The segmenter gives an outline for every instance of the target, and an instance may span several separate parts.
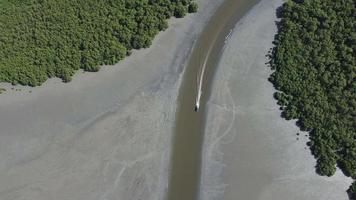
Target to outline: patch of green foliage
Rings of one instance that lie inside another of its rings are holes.
[[[7,90],[3,88],[0,88],[0,94],[1,94]]]
[[[347,191],[350,198],[350,200],[356,200],[356,181],[354,181],[348,190],[349,191]]]
[[[198,7],[197,3],[193,2],[191,2],[188,7],[188,12],[191,13],[197,12],[198,8]]]
[[[167,19],[173,16],[182,17],[188,12],[188,6],[194,5],[192,0],[28,0],[24,1],[14,0],[0,0],[0,82],[8,82],[14,84],[36,86],[40,85],[50,77],[59,77],[65,82],[70,81],[73,74],[80,68],[91,72],[99,70],[99,66],[114,64],[130,54],[131,50],[149,47],[155,35],[159,32],[167,28]],[[197,9],[190,9],[189,11],[194,11]]]
[[[279,30],[274,42],[275,46],[271,54],[271,66],[274,71],[270,77],[270,80],[278,91],[275,96],[283,111],[282,116],[288,120],[297,118],[297,123],[303,131],[308,131],[310,138],[309,144],[312,153],[317,160],[316,171],[321,175],[331,176],[335,173],[337,165],[345,175],[356,179],[356,84],[355,80],[356,66],[356,6],[354,0],[288,0],[279,10],[278,16],[282,19],[278,24]],[[355,192],[355,182],[351,191]]]

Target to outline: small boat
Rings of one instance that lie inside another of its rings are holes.
[[[199,108],[199,102],[197,102],[195,106],[194,111],[197,112]]]

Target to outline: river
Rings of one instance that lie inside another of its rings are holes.
[[[178,99],[178,106],[176,114],[176,120],[171,161],[170,177],[167,198],[169,200],[195,200],[199,199],[199,188],[201,169],[201,151],[204,137],[205,105],[210,94],[211,82],[215,69],[220,58],[226,41],[228,37],[238,20],[256,4],[260,0],[225,0],[217,10],[206,25],[200,36],[196,43],[184,72],[182,84],[180,87]],[[201,105],[197,113],[194,110],[197,99]],[[200,91],[202,91],[201,97],[197,98]]]

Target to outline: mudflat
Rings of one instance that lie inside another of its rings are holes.
[[[268,60],[266,56],[272,45],[273,38],[276,32],[276,9],[282,4],[282,0],[262,0],[237,24],[226,46],[215,75],[210,99],[207,104],[207,117],[205,129],[205,137],[203,151],[203,161],[201,191],[201,199],[208,200],[212,199],[239,200],[314,200],[337,199],[344,200],[348,199],[346,191],[351,182],[339,171],[332,177],[322,177],[317,175],[314,170],[315,161],[306,145],[308,138],[296,126],[294,121],[287,121],[280,117],[280,111],[273,97],[274,89],[271,83],[267,80],[271,72],[270,68],[265,64]],[[297,133],[301,133],[298,137]]]
[[[172,19],[168,29],[157,36],[150,48],[137,51],[115,66],[104,66],[98,73],[77,73],[71,82],[66,84],[57,79],[51,79],[42,86],[37,88],[17,87],[13,90],[9,84],[2,84],[8,91],[0,95],[0,200],[34,199],[39,200],[57,199],[66,200],[97,200],[101,199],[140,200],[138,199],[151,200],[163,199],[167,189],[171,144],[178,90],[181,80],[181,75],[194,43],[208,19],[221,2],[214,0],[199,0],[199,13],[189,15],[182,19]]]

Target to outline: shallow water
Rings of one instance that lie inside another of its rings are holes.
[[[227,38],[237,21],[260,0],[225,0],[212,17],[204,29],[196,43],[185,70],[182,84],[179,91],[178,106],[176,117],[175,133],[172,152],[171,168],[167,200],[198,200],[201,162],[201,152],[204,134],[205,106],[207,100],[210,94],[209,90],[214,72]],[[200,100],[200,107],[197,113],[194,110],[197,100]],[[199,93],[200,89],[202,93],[200,97]]]

